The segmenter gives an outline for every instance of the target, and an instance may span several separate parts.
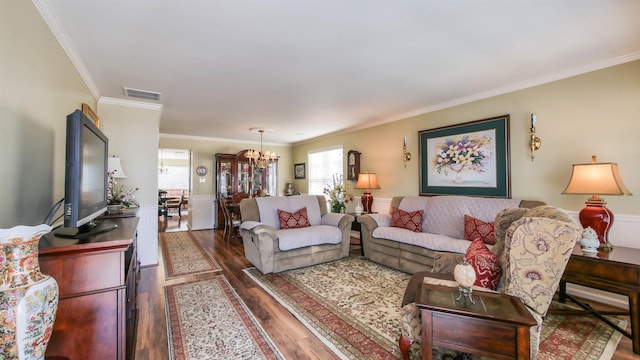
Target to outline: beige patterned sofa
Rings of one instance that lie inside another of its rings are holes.
[[[574,246],[581,236],[582,228],[565,211],[546,205],[530,209],[516,208],[504,209],[496,215],[496,245],[490,250],[495,254],[502,269],[502,274],[496,291],[520,298],[538,323],[530,330],[531,348],[530,359],[536,359],[538,354],[541,328],[544,317],[548,310]],[[411,344],[421,342],[421,326],[420,311],[414,302],[417,284],[421,282],[438,285],[458,287],[454,280],[446,274],[427,272],[421,272],[414,275],[406,292],[403,301],[402,316],[400,320],[401,336],[399,343],[404,359],[408,359]],[[487,291],[491,290],[474,287],[475,290]]]
[[[278,272],[335,260],[348,256],[349,252],[351,225],[354,220],[353,216],[346,214],[328,213],[325,196],[321,195],[299,195],[301,196],[265,197],[243,199],[240,203],[241,218],[240,233],[242,237],[246,258],[258,269],[265,274]],[[278,210],[294,213],[305,207],[310,226],[285,229],[281,228],[281,219],[278,214]]]
[[[464,240],[464,215],[468,215],[485,222],[493,222],[498,212],[506,208],[530,208],[544,204],[538,201],[460,196],[435,196],[431,197],[415,196],[397,196],[392,199],[389,213],[369,214],[358,217],[357,221],[361,224],[362,244],[365,257],[375,262],[409,273],[434,270],[446,272],[452,272],[456,263],[461,260],[471,241]],[[422,232],[417,233],[406,229],[391,226],[391,213],[393,208],[409,211],[423,210]]]

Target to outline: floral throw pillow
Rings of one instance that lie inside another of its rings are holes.
[[[475,269],[476,275],[476,280],[474,285],[490,289],[495,290],[500,280],[502,273],[502,269],[498,260],[497,256],[490,251],[482,239],[479,238],[472,241],[465,255],[466,261]]]
[[[278,209],[278,214],[280,226],[280,229],[287,229],[308,227],[311,226],[308,217],[307,213],[307,209],[308,208],[304,207],[293,213]]]
[[[476,218],[472,217],[468,215],[464,215],[464,240],[473,240],[477,238],[482,239],[484,243],[492,245],[496,243],[496,240],[494,230],[494,222],[485,222]]]
[[[391,226],[396,227],[404,228],[416,232],[422,232],[423,210],[419,210],[410,212],[405,211],[395,207],[392,211]]]

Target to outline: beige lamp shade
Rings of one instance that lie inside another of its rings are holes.
[[[591,163],[589,164],[574,164],[572,174],[569,183],[562,194],[609,195],[631,195],[630,191],[625,186],[620,176],[617,163]]]
[[[361,173],[358,175],[358,179],[355,188],[358,189],[380,189],[380,187],[377,180],[377,175],[374,173]]]
[[[108,160],[108,171],[109,173],[113,173],[113,177],[116,178],[127,178],[127,177],[122,168],[120,158],[114,157],[109,157]]]

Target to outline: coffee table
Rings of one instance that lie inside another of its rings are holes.
[[[564,302],[568,298],[590,313],[596,316],[626,336],[632,339],[633,352],[640,355],[640,249],[615,246],[612,251],[600,251],[595,255],[589,255],[582,252],[577,244],[572,253],[560,283],[559,292],[559,301]],[[598,312],[588,305],[566,294],[566,282],[627,296],[629,304],[629,312],[631,327],[631,332],[621,329],[602,315],[617,315],[621,312]]]
[[[437,346],[459,351],[481,355],[499,359],[530,359],[530,328],[537,323],[519,298],[505,294],[476,291],[472,296],[475,304],[463,299],[456,301],[459,288],[426,284],[421,284],[415,304],[420,308],[422,317],[422,360],[432,360],[432,347]]]

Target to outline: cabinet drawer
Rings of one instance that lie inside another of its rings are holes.
[[[40,257],[40,263],[41,271],[53,277],[58,282],[61,298],[104,289],[112,288],[124,285],[124,256],[122,251],[111,251],[92,254],[74,254],[63,257]]]

